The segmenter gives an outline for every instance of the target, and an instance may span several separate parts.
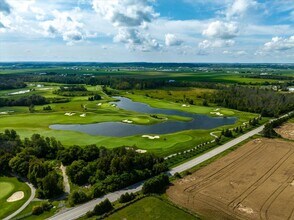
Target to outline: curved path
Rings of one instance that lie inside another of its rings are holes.
[[[27,182],[24,182],[30,187],[31,191],[31,194],[28,200],[16,211],[3,219],[4,220],[9,220],[13,218],[24,210],[30,203],[35,197],[35,194],[36,190],[32,184]]]

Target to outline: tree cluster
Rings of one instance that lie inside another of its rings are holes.
[[[283,94],[268,90],[256,88],[243,87],[239,86],[229,86],[231,87],[226,87],[217,92],[212,101],[216,103],[221,106],[229,108],[236,109],[242,111],[252,112],[261,114],[263,116],[270,117],[277,116],[284,113],[288,112],[294,108],[294,96],[291,94]]]
[[[144,182],[143,189],[142,187],[142,192],[145,194],[156,193],[160,193],[164,191],[167,186],[168,186],[170,182],[169,181],[169,177],[165,174],[161,174],[159,175],[154,177]]]

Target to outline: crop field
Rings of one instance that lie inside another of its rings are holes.
[[[294,143],[277,139],[272,139],[258,138],[247,143],[233,152],[186,177],[177,181],[168,189],[167,194],[171,201],[196,213],[205,219],[294,219],[294,193],[293,189],[294,185]]]
[[[7,216],[15,211],[22,206],[29,197],[30,195],[30,188],[24,183],[17,180],[17,178],[13,177],[0,177],[0,219],[1,219]],[[24,193],[24,197],[18,201],[8,202],[7,199],[11,197],[16,191],[21,191]]]
[[[293,122],[289,122],[284,124],[278,128],[275,129],[275,131],[283,137],[283,138],[291,140],[294,140],[294,120]]]
[[[186,212],[155,197],[146,197],[117,212],[106,218],[108,220],[122,220],[120,219],[135,220],[141,219],[148,220],[160,219],[179,220],[181,219],[186,220],[194,220],[198,219],[198,218]]]

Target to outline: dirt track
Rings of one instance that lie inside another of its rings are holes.
[[[201,215],[206,219],[290,219],[294,219],[294,143],[280,140],[261,139],[257,139],[246,144],[237,150],[190,175],[182,179],[175,182],[173,186],[168,189],[167,193],[169,197],[174,203],[187,208]]]
[[[280,127],[275,129],[275,131],[279,134],[284,138],[291,140],[294,140],[294,123],[288,123],[284,124]]]

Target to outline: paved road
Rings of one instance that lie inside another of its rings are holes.
[[[79,218],[85,214],[89,211],[94,209],[95,205],[107,198],[112,202],[118,200],[121,195],[127,192],[129,193],[133,192],[137,192],[141,190],[144,182],[141,182],[129,187],[106,195],[101,198],[99,198],[73,208],[67,209],[62,211],[49,219],[52,220],[70,220]],[[176,167],[168,172],[172,175],[177,172],[182,172],[191,168],[217,155],[223,152],[239,143],[260,132],[263,130],[264,126],[261,126],[237,138],[206,153],[198,157]]]
[[[10,215],[3,219],[4,220],[8,220],[13,218],[25,209],[34,198],[35,197],[35,193],[36,189],[34,187],[31,183],[25,182],[30,188],[31,190],[31,194],[28,200],[16,211]]]

